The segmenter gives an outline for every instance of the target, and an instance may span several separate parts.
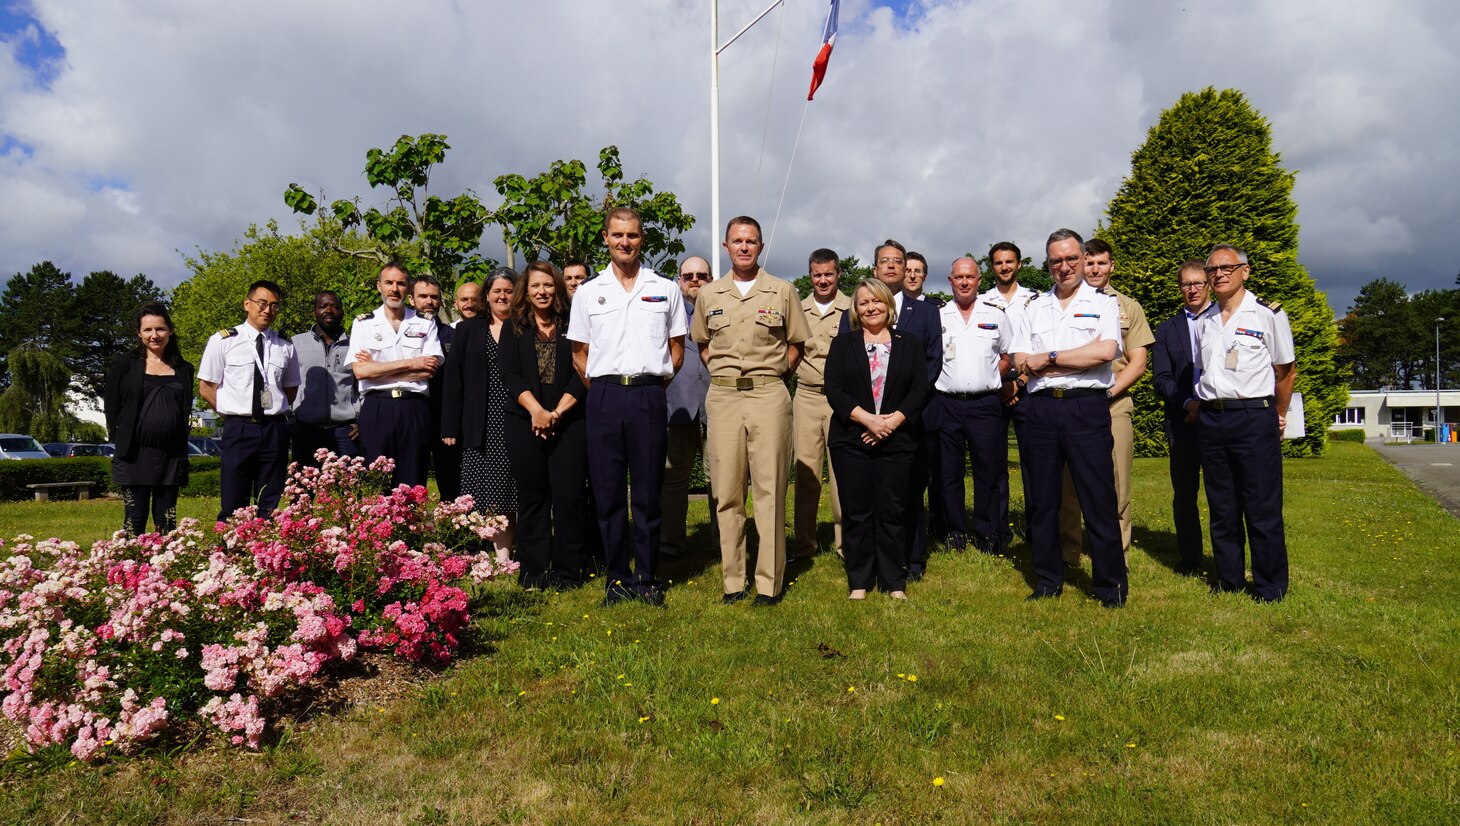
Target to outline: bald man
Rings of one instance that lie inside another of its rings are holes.
[[[458,320],[453,325],[463,319],[470,318],[477,316],[481,309],[481,284],[470,281],[464,281],[456,287],[454,299],[454,309]]]
[[[689,482],[695,458],[702,451],[705,425],[705,406],[709,385],[708,370],[700,359],[698,345],[686,337],[684,364],[667,388],[668,422],[668,445],[665,473],[660,502],[662,512],[660,553],[668,558],[684,555],[687,538],[687,503]],[[692,323],[695,305],[701,287],[711,280],[710,262],[703,258],[693,255],[680,263],[676,280],[683,297],[686,314],[686,329]],[[714,514],[714,500],[711,494],[709,511]]]

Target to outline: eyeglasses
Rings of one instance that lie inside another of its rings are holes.
[[[1073,267],[1083,260],[1083,256],[1076,255],[1062,258],[1052,258],[1048,260],[1048,264],[1051,269],[1062,266],[1067,267]]]
[[[685,281],[703,281],[707,282],[711,280],[711,275],[707,272],[686,272],[679,275],[680,280]]]
[[[277,312],[281,307],[280,302],[265,302],[250,298],[245,300],[252,302],[260,311],[272,311]]]
[[[881,257],[876,259],[877,264],[895,263],[900,264],[904,264],[906,260],[902,257]]]
[[[1204,271],[1207,276],[1226,275],[1233,273],[1239,269],[1248,266],[1246,262],[1245,263],[1231,264],[1211,266],[1204,267]]]
[[[1204,281],[1202,282],[1182,283],[1179,288],[1184,292],[1186,292],[1205,288],[1209,285]]]

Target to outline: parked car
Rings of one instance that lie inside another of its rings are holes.
[[[202,451],[204,455],[215,456],[221,455],[221,450],[217,441],[210,437],[198,437],[189,437],[189,443],[196,446]]]
[[[189,460],[205,457],[209,455],[202,446],[198,445],[193,439],[190,439],[188,445],[188,456]]]
[[[101,451],[101,455],[111,458],[115,456],[116,447],[115,444],[109,443],[98,445]]]
[[[93,456],[104,457],[110,455],[102,445],[86,443],[52,442],[44,445],[44,449],[51,457],[64,458]]]
[[[20,434],[0,434],[0,459],[9,460],[32,459],[41,459],[50,458],[50,454],[32,436]]]

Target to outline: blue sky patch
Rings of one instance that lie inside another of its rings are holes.
[[[13,44],[17,60],[24,67],[30,71],[35,83],[44,88],[48,88],[59,72],[65,56],[65,50],[53,34],[47,31],[29,11],[28,4],[21,2],[0,5],[0,40]]]

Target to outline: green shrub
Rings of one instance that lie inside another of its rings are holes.
[[[37,459],[0,461],[0,499],[7,500],[29,499],[33,497],[33,491],[27,489],[26,485],[62,482],[91,481],[109,487],[111,472],[111,460],[103,457],[79,457],[60,459]]]
[[[219,469],[201,470],[198,466],[201,460],[195,460],[189,476],[189,483],[180,490],[181,496],[212,498],[216,499],[220,497],[220,481],[221,473]],[[215,465],[217,460],[214,458]]]
[[[1328,436],[1329,441],[1334,442],[1350,442],[1363,443],[1365,440],[1365,432],[1360,429],[1330,429]]]

